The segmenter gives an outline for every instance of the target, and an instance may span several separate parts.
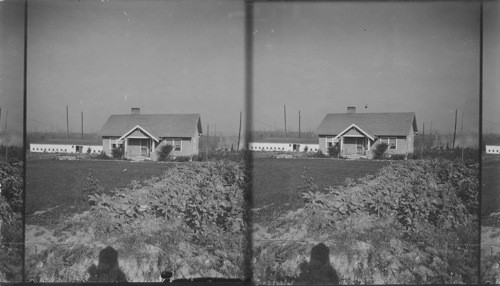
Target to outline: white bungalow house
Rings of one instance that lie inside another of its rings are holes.
[[[347,113],[327,114],[319,126],[316,132],[319,137],[319,147],[322,152],[326,153],[329,147],[338,144],[342,156],[367,156],[369,159],[372,155],[372,150],[382,142],[389,144],[387,154],[405,154],[414,152],[414,138],[417,133],[417,126],[415,112],[397,113],[356,113],[355,107],[348,107]]]
[[[153,160],[157,160],[157,153],[163,146],[168,144],[173,146],[171,154],[175,156],[188,156],[197,155],[199,151],[199,138],[202,134],[201,119],[199,114],[140,114],[140,108],[132,108],[131,114],[111,115],[98,134],[102,137],[102,144],[103,150],[108,156],[112,156],[112,148],[123,147],[125,158],[147,158]]]

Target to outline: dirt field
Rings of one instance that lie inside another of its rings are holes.
[[[486,216],[492,213],[496,212],[500,212],[500,160],[495,161],[491,161],[483,162],[482,167],[482,201],[481,208],[482,216]]]
[[[111,189],[129,186],[132,180],[141,180],[162,174],[166,169],[171,167],[174,163],[135,162],[123,161],[68,161],[46,160],[34,160],[26,162],[26,218],[28,224],[46,225],[58,220],[60,216],[64,218],[70,214],[79,213],[89,208],[86,198],[88,194],[83,191],[88,175],[91,169],[94,177],[98,180],[100,185],[107,191]]]
[[[374,174],[382,167],[390,163],[386,161],[374,161],[360,160],[356,161],[321,159],[288,159],[256,158],[254,162],[253,185],[253,194],[254,222],[258,223],[267,220],[291,210],[301,207],[303,203],[300,196],[302,191],[297,188],[302,184],[301,176],[306,166],[308,171],[313,178],[316,185],[321,188],[325,186],[334,186],[344,183],[346,178],[359,178],[369,174]]]

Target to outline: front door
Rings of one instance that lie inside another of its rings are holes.
[[[345,155],[349,155],[356,154],[357,152],[357,142],[356,137],[344,137],[343,148],[343,150]]]
[[[142,139],[141,142],[141,156],[148,156],[148,152],[149,148],[148,143],[149,143],[147,139]]]
[[[357,154],[364,154],[364,138],[356,138],[357,142]]]
[[[365,138],[361,137],[344,137],[343,148],[344,153],[345,155],[364,154],[364,146]]]
[[[147,157],[149,154],[149,139],[128,138],[127,151],[127,155],[130,157],[140,157],[138,156]]]

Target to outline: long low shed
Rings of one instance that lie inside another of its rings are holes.
[[[267,142],[249,142],[249,150],[254,151],[285,151],[290,152],[294,151],[303,152],[307,149],[307,152],[317,152],[319,149],[319,144],[311,143],[295,142]]]
[[[500,146],[494,145],[486,145],[486,153],[489,154],[500,154]]]
[[[65,144],[43,143],[30,143],[30,152],[51,153],[100,153],[104,150],[102,145],[89,145],[69,144]]]

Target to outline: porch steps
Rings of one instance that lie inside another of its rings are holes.
[[[361,159],[361,158],[365,159],[368,158],[364,155],[359,155],[355,154],[357,155],[346,155],[345,157],[350,160],[354,160]]]
[[[144,157],[130,157],[130,160],[136,162],[144,161],[147,159]]]

